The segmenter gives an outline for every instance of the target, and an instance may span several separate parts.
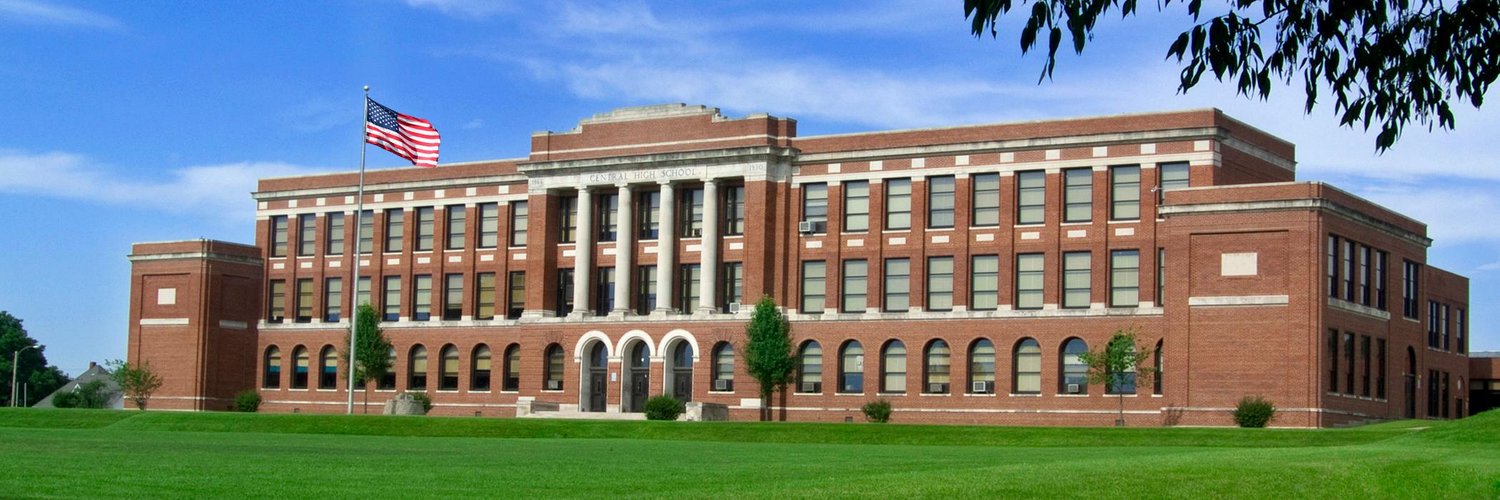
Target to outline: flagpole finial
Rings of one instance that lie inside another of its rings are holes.
[[[370,87],[368,85],[364,85],[366,86],[363,86],[363,90],[366,92],[368,92]]]

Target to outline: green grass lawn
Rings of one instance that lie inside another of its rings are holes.
[[[170,413],[33,409],[0,411],[0,497],[240,497],[696,497],[1145,497],[1494,498],[1500,495],[1500,411],[1454,422],[1400,422],[1343,430],[1035,428],[837,424],[621,422],[405,417]]]

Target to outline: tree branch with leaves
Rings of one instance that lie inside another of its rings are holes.
[[[145,410],[151,397],[163,384],[163,378],[151,369],[149,361],[144,361],[138,364],[134,364],[119,360],[113,360],[106,363],[106,367],[124,395],[140,410]]]
[[[768,295],[759,301],[746,328],[748,340],[745,349],[745,358],[748,373],[759,382],[759,394],[761,401],[761,421],[770,420],[771,411],[770,406],[772,392],[778,389],[785,392],[786,385],[790,383],[795,363],[790,335],[790,325],[773,300]]]
[[[388,355],[393,345],[383,336],[383,329],[379,328],[379,315],[373,306],[367,303],[359,304],[356,312],[358,328],[357,343],[356,349],[358,356],[353,366],[352,380],[364,387],[363,411],[368,414],[368,400],[373,384],[388,374],[392,367]],[[347,332],[344,341],[345,348],[341,353],[345,366],[349,366],[349,356],[351,340]]]
[[[1139,327],[1133,327],[1125,329],[1117,330],[1102,349],[1092,349],[1078,356],[1080,361],[1088,367],[1087,380],[1090,384],[1103,385],[1107,388],[1107,392],[1115,392],[1119,401],[1119,413],[1115,424],[1122,427],[1125,423],[1124,414],[1124,400],[1126,383],[1133,377],[1136,384],[1148,382],[1156,373],[1156,367],[1144,366],[1144,361],[1151,355],[1147,347],[1139,343]]]

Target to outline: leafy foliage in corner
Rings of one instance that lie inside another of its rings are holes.
[[[17,370],[15,380],[26,387],[22,392],[27,401],[19,401],[17,406],[30,406],[70,382],[71,378],[57,367],[48,364],[45,354],[46,347],[30,337],[24,328],[22,320],[4,311],[0,311],[0,375],[4,376],[4,382],[0,384],[0,406],[8,406],[12,404],[11,370]],[[22,349],[18,362],[19,367],[11,366],[16,352]]]
[[[1274,418],[1276,409],[1273,404],[1260,396],[1245,396],[1238,403],[1233,413],[1233,417],[1238,426],[1246,428],[1263,428]]]
[[[126,397],[140,410],[145,410],[152,394],[162,386],[164,380],[151,369],[149,362],[134,364],[128,363],[121,360],[113,360],[106,363],[112,376]]]
[[[63,389],[54,394],[52,403],[55,408],[78,408],[101,409],[106,407],[114,394],[106,388],[104,381],[100,380],[92,380],[72,389]]]
[[[1332,0],[1242,0],[1209,4],[1209,12],[1229,11],[1203,20],[1203,0],[1179,0],[1192,19],[1192,26],[1180,34],[1167,50],[1167,57],[1187,61],[1180,74],[1179,92],[1185,92],[1197,85],[1206,71],[1220,81],[1234,81],[1239,95],[1267,98],[1275,82],[1288,85],[1300,79],[1305,89],[1305,111],[1310,113],[1325,86],[1331,91],[1342,126],[1381,124],[1375,147],[1382,151],[1393,145],[1408,122],[1451,129],[1455,126],[1450,100],[1466,101],[1480,109],[1486,91],[1500,73],[1500,5],[1494,0],[1340,2]],[[1096,22],[1114,8],[1125,18],[1136,13],[1137,0],[965,0],[965,15],[975,36],[998,36],[998,17],[1031,2],[1030,13],[1019,36],[1023,54],[1035,47],[1039,36],[1046,35],[1048,51],[1041,78],[1051,78],[1056,65],[1056,54],[1066,34],[1075,53],[1081,53],[1094,34]],[[1171,8],[1174,0],[1157,3],[1160,10]]]
[[[893,410],[891,402],[883,398],[873,401],[871,401],[862,406],[862,410],[868,421],[874,423],[888,423]]]
[[[235,399],[234,410],[238,412],[248,412],[252,413],[257,411],[262,402],[262,398],[258,392],[254,390],[246,390],[238,393]]]
[[[750,321],[746,327],[748,342],[745,348],[745,362],[749,373],[759,384],[761,403],[761,420],[770,420],[770,401],[773,390],[780,388],[784,391],[791,378],[796,361],[793,355],[789,324],[771,297],[765,296],[756,305]]]
[[[356,341],[354,371],[353,380],[359,385],[364,387],[363,410],[368,413],[369,394],[373,386],[392,369],[388,354],[392,347],[391,343],[384,337],[382,329],[378,325],[380,318],[374,307],[368,303],[359,304],[356,312],[357,334],[352,340]],[[340,354],[346,366],[348,366],[351,341],[350,336],[346,333],[344,343],[346,347]]]
[[[671,396],[663,394],[659,394],[648,399],[644,405],[644,411],[648,420],[675,420],[686,411],[685,403]]]

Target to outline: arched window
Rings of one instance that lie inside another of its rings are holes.
[[[512,344],[506,347],[504,365],[504,375],[502,386],[502,391],[518,391],[520,379],[520,348],[518,344]]]
[[[806,341],[800,350],[798,365],[798,392],[805,393],[822,393],[822,354],[820,344],[815,341]]]
[[[1111,395],[1118,394],[1136,394],[1136,382],[1137,374],[1136,367],[1133,365],[1127,368],[1124,373],[1116,373],[1111,371],[1109,374],[1110,383],[1106,385],[1106,393]],[[1134,356],[1135,350],[1135,344],[1126,338],[1118,338],[1111,341],[1112,348],[1115,342],[1122,342],[1124,350]]]
[[[730,343],[721,341],[716,344],[713,350],[713,391],[733,391],[734,365],[734,353]]]
[[[398,362],[396,350],[393,346],[388,352],[388,368],[383,376],[381,376],[377,383],[377,390],[394,390],[396,385]]]
[[[1088,351],[1087,344],[1079,338],[1070,338],[1064,343],[1060,360],[1060,384],[1059,391],[1063,394],[1087,394],[1087,365],[1078,357]]]
[[[304,346],[296,346],[293,351],[294,365],[294,371],[292,375],[291,389],[306,389],[308,385],[310,362],[309,354]]]
[[[408,359],[408,378],[407,389],[415,391],[425,391],[427,384],[427,351],[425,347],[419,344],[412,347]]]
[[[906,375],[907,371],[906,350],[904,343],[898,340],[891,340],[885,344],[882,350],[881,367],[881,392],[896,393],[904,393],[906,389]]]
[[[1013,377],[1014,382],[1013,393],[1020,394],[1039,394],[1041,386],[1041,374],[1042,366],[1040,345],[1036,340],[1029,338],[1022,338],[1016,345],[1014,350]]]
[[[692,347],[687,341],[679,341],[674,348],[672,356],[673,363],[672,370],[672,380],[673,396],[680,401],[687,402],[692,401],[693,351]]]
[[[337,389],[338,362],[337,351],[330,345],[323,348],[320,355],[320,369],[318,383],[318,389]]]
[[[950,390],[950,349],[947,343],[939,338],[928,343],[924,359],[924,379],[923,392],[931,394],[948,394]]]
[[[279,348],[275,346],[271,346],[266,349],[263,364],[263,387],[279,389],[281,385],[281,371],[282,363],[281,354]]]
[[[1153,395],[1163,395],[1163,390],[1162,379],[1164,374],[1163,361],[1163,353],[1164,339],[1157,342],[1154,352],[1154,362],[1155,372],[1152,380],[1153,386]]]
[[[858,341],[850,340],[843,345],[840,350],[839,372],[840,376],[838,392],[843,393],[863,393],[863,366],[864,356],[862,346]]]
[[[548,346],[546,350],[546,360],[544,378],[545,381],[544,390],[563,390],[563,372],[564,356],[562,347],[555,343]]]
[[[491,384],[491,352],[489,347],[484,344],[480,344],[474,348],[471,358],[471,380],[469,390],[474,391],[486,391],[490,390]]]
[[[969,392],[975,394],[992,394],[995,390],[995,359],[996,351],[992,342],[987,339],[980,338],[971,345],[969,353]]]
[[[441,374],[439,390],[457,390],[459,383],[459,363],[460,359],[458,349],[454,346],[450,344],[444,347],[441,351],[441,364],[440,366]]]

